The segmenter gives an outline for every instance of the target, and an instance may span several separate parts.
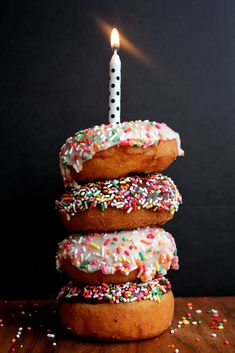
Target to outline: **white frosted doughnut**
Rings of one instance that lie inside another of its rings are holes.
[[[134,146],[148,148],[146,147],[157,145],[159,141],[176,140],[178,153],[178,157],[184,155],[184,152],[181,148],[181,144],[179,134],[174,131],[164,123],[159,123],[152,121],[145,120],[143,121],[140,120],[136,121],[125,122],[118,124],[104,124],[76,132],[74,136],[68,138],[62,147],[59,155],[61,172],[65,186],[76,186],[77,182],[72,177],[69,167],[71,167],[78,173],[82,170],[84,162],[91,160],[96,153],[107,149],[114,146]]]
[[[155,275],[165,275],[170,268],[178,269],[178,259],[176,245],[172,235],[161,228],[155,227],[148,227],[133,230],[108,233],[81,235],[72,235],[59,244],[59,248],[56,259],[57,270],[62,270],[64,261],[68,261],[76,268],[87,273],[93,273],[100,270],[103,274],[115,274],[116,272],[127,275],[134,270],[139,269],[137,277],[143,281],[147,281],[155,277]]]

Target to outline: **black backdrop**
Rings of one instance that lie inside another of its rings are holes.
[[[60,147],[69,136],[79,129],[108,121],[108,65],[111,55],[109,40],[98,25],[102,21],[115,27],[149,58],[149,63],[142,62],[122,48],[120,52],[122,63],[122,120],[149,119],[163,121],[180,133],[186,154],[184,159],[178,159],[165,173],[174,179],[184,197],[184,204],[174,218],[165,228],[174,234],[182,268],[170,274],[176,295],[223,295],[235,293],[234,269],[235,205],[234,199],[235,113],[234,87],[235,83],[235,4],[234,0],[194,1],[135,1],[131,0],[69,1],[6,1],[1,10],[1,135],[1,213],[0,298],[54,298],[66,278],[55,271],[54,258],[58,241],[63,240],[66,233],[54,208],[54,201],[64,191],[58,165],[58,155]]]

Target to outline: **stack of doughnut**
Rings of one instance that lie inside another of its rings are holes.
[[[74,136],[67,139],[60,152],[60,168],[66,190],[60,199],[55,202],[63,224],[68,232],[68,237],[59,243],[56,259],[57,270],[67,273],[70,282],[62,288],[58,296],[62,324],[73,333],[83,337],[105,340],[127,341],[145,339],[159,335],[168,328],[173,317],[174,307],[174,299],[169,281],[165,276],[169,269],[179,269],[176,245],[172,235],[160,227],[172,218],[182,202],[181,195],[171,178],[161,174],[178,156],[183,156],[185,152],[181,149],[179,135],[163,123],[145,120],[97,126],[76,132]]]

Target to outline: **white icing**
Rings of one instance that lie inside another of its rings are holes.
[[[138,277],[143,281],[151,280],[157,274],[165,275],[170,268],[178,269],[178,258],[176,255],[176,245],[172,235],[161,228],[155,227],[147,227],[134,230],[109,233],[104,233],[97,235],[72,235],[59,244],[59,248],[56,259],[57,269],[61,269],[65,260],[69,260],[73,266],[87,273],[92,273],[100,270],[105,274],[113,274],[117,272],[128,275],[132,271],[139,269]]]
[[[181,143],[179,134],[172,130],[164,123],[151,122],[147,120],[143,121],[140,120],[136,121],[124,122],[120,124],[98,125],[88,129],[79,131],[72,137],[68,138],[66,142],[62,147],[60,153],[60,169],[64,180],[65,186],[75,186],[78,184],[72,178],[68,166],[72,166],[77,173],[82,170],[82,164],[86,161],[91,159],[96,153],[117,145],[138,146],[142,146],[146,148],[150,146],[158,144],[159,140],[176,140],[177,144],[178,154],[180,156],[184,155],[184,151],[181,148]]]

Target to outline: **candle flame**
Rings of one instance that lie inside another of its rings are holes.
[[[121,33],[117,35],[119,36],[122,44],[122,48],[135,57],[140,61],[147,65],[152,65],[152,60],[145,54],[132,43],[124,36]],[[111,41],[112,39],[112,33],[117,31],[114,27],[113,30],[112,29],[112,27],[106,22],[98,17],[95,17],[95,20],[98,25],[107,36],[112,30],[111,36]],[[112,48],[113,47],[112,45],[112,41],[111,44]]]
[[[122,49],[130,54],[149,67],[156,70],[157,71],[160,78],[163,79],[170,78],[170,75],[158,64],[156,59],[153,61],[151,57],[142,51],[138,48],[126,37],[120,32],[119,34],[120,40],[122,44]],[[102,19],[96,16],[95,15],[94,19],[98,26],[107,37],[109,36],[112,29],[111,25]],[[118,48],[117,46],[116,49]]]
[[[114,49],[119,49],[120,43],[119,34],[116,28],[112,28],[114,29],[112,30],[110,39],[111,41],[111,47]]]

